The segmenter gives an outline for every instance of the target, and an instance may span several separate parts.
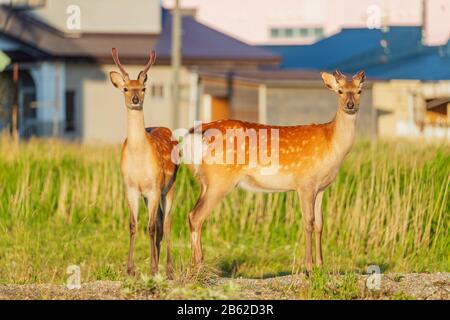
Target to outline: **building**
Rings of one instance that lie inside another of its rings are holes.
[[[339,32],[344,28],[379,28],[384,25],[399,26],[414,26],[421,25],[425,19],[426,43],[430,45],[439,45],[445,43],[450,35],[450,0],[347,0],[343,1],[329,0],[244,0],[181,0],[181,5],[201,22],[205,24],[248,43],[256,45],[290,45],[311,44],[322,38],[328,37]],[[163,0],[163,5],[169,8],[173,6],[174,0]],[[248,14],[257,8],[259,14]]]
[[[282,68],[289,69],[316,70],[331,70],[338,69],[350,74],[355,73],[363,68],[366,72],[367,76],[374,80],[372,105],[377,110],[377,132],[380,137],[414,137],[418,136],[443,137],[450,138],[450,106],[446,101],[450,100],[450,42],[437,46],[430,46],[424,45],[422,39],[423,35],[421,26],[400,27],[394,26],[382,30],[362,28],[347,28],[338,33],[310,45],[298,46],[264,46],[283,57]]]
[[[324,123],[332,120],[336,112],[338,104],[337,95],[326,88],[319,73],[315,71],[287,70],[253,70],[255,71],[219,72],[200,72],[200,89],[203,94],[199,118],[206,122],[226,118],[232,118],[274,125],[293,125],[317,123]],[[357,128],[359,136],[367,138],[374,138],[377,134],[377,118],[373,108],[372,81],[366,81],[364,92],[361,101],[361,106],[358,118]]]
[[[232,118],[276,125],[291,125],[326,122],[332,119],[336,109],[336,97],[323,86],[319,71],[339,69],[351,75],[364,68],[369,78],[364,91],[358,126],[360,136],[372,137],[425,136],[449,137],[450,44],[429,46],[425,44],[423,28],[419,26],[391,26],[380,29],[346,28],[309,45],[276,45],[252,46],[205,25],[194,18],[195,10],[186,10],[182,20],[183,63],[180,77],[181,89],[181,105],[176,111],[171,101],[172,71],[170,64],[171,54],[172,15],[166,10],[161,8],[158,0],[140,0],[143,9],[123,13],[124,0],[114,2],[78,0],[32,0],[33,3],[41,1],[46,5],[25,12],[0,5],[0,49],[20,66],[19,89],[19,129],[22,137],[39,136],[54,136],[87,142],[118,143],[126,136],[126,111],[121,93],[113,87],[109,80],[109,71],[117,69],[111,58],[111,48],[117,46],[121,60],[132,77],[136,76],[145,63],[151,50],[156,50],[158,58],[149,73],[149,82],[144,110],[147,126],[191,127],[196,119],[205,121]],[[1,74],[0,89],[0,130],[9,127],[11,96],[11,72],[10,68]],[[83,14],[99,11],[99,5],[108,6],[108,11],[94,18],[76,20],[77,9]],[[131,17],[136,19],[126,28]]]
[[[7,6],[0,6],[0,50],[20,65],[20,79],[19,102],[20,107],[19,126],[21,136],[55,136],[89,142],[102,142],[113,143],[121,141],[126,134],[126,114],[122,94],[111,85],[108,72],[117,69],[111,58],[111,48],[117,46],[122,63],[126,65],[131,76],[136,76],[145,63],[151,50],[156,50],[158,56],[156,65],[149,72],[150,83],[145,105],[145,118],[148,126],[161,125],[173,128],[177,125],[188,127],[195,117],[197,90],[197,71],[203,69],[218,70],[255,69],[280,65],[279,56],[260,48],[250,46],[201,24],[190,17],[183,17],[183,64],[181,72],[181,105],[179,110],[174,110],[171,103],[171,85],[172,73],[170,65],[171,37],[171,14],[160,8],[159,0],[135,0],[137,9],[123,11],[123,7],[129,7],[126,0],[115,1],[47,0],[44,6],[31,11],[16,10]],[[1,97],[4,112],[0,112],[0,129],[8,127],[9,107],[11,100],[10,70],[2,73],[3,93]],[[78,29],[76,21],[69,21],[80,8],[83,19]]]

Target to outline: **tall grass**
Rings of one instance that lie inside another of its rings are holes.
[[[17,149],[4,138],[0,141],[0,283],[60,282],[65,279],[67,265],[80,264],[83,281],[99,279],[123,279],[128,245],[128,217],[119,168],[120,147],[98,147],[39,140],[21,144]],[[449,244],[449,221],[450,147],[446,145],[433,145],[398,141],[378,143],[373,149],[367,142],[359,142],[346,160],[337,179],[325,193],[323,246],[326,267],[329,272],[363,272],[369,264],[377,264],[385,271],[450,271]],[[215,210],[204,225],[203,242],[207,263],[226,276],[261,277],[285,274],[301,270],[304,254],[304,239],[298,199],[295,193],[279,194],[255,194],[234,190]],[[176,269],[180,275],[189,266],[190,251],[187,215],[192,208],[199,193],[198,187],[186,168],[182,166],[178,176],[172,234],[172,239]],[[145,233],[146,219],[145,210],[140,210],[140,230],[137,240],[136,263],[140,272],[149,272],[149,240]]]

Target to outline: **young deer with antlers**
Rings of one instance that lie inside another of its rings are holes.
[[[137,80],[131,80],[128,74],[120,62],[116,49],[112,48],[112,56],[121,73],[115,72],[110,72],[110,77],[112,84],[123,92],[125,99],[125,104],[127,112],[127,137],[122,146],[121,167],[130,214],[130,242],[127,271],[130,276],[135,274],[133,259],[135,237],[138,219],[138,213],[140,196],[144,197],[148,213],[148,232],[150,237],[151,257],[151,273],[155,275],[157,271],[160,249],[160,244],[164,234],[166,238],[167,250],[167,263],[166,272],[168,276],[172,276],[172,263],[170,251],[170,212],[172,205],[177,167],[171,159],[172,150],[176,147],[176,143],[172,141],[172,133],[170,129],[161,127],[145,128],[144,122],[143,105],[148,71],[157,58],[153,50],[148,63],[140,73]]]
[[[214,154],[208,151],[203,151],[201,162],[195,166],[187,164],[194,172],[201,185],[201,194],[193,210],[189,215],[192,255],[194,265],[202,262],[201,233],[202,224],[213,209],[227,193],[237,186],[248,190],[260,192],[281,192],[293,190],[297,191],[300,199],[303,222],[306,235],[306,269],[311,272],[313,266],[312,251],[312,232],[316,233],[316,264],[321,267],[323,262],[321,245],[322,227],[322,204],[323,192],[335,179],[342,162],[351,149],[355,137],[357,113],[359,108],[362,87],[366,76],[362,70],[350,80],[337,70],[334,74],[321,73],[325,85],[338,95],[338,107],[334,118],[330,123],[283,127],[256,124],[233,120],[224,120],[212,122],[192,129],[186,137],[187,150],[192,147],[187,145],[197,137],[203,145],[212,145],[207,132],[213,130],[216,137],[218,132],[225,136],[228,130],[240,130],[245,133],[251,130],[261,131],[262,129],[270,133],[267,137],[258,136],[258,142],[252,146],[245,140],[240,146],[236,145],[227,149],[226,142],[228,138],[223,139],[224,146],[215,150]],[[278,170],[272,173],[263,173],[266,164],[262,164],[259,159],[254,166],[249,166],[249,157],[251,153],[258,153],[262,143],[271,138],[270,134],[274,134],[273,130],[277,130],[278,140],[277,151],[268,146],[268,152],[278,152]],[[239,150],[245,150],[245,160],[241,164],[209,161],[208,157],[225,158],[227,153],[231,153],[231,158],[235,160]]]

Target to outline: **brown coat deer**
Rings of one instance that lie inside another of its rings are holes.
[[[151,53],[148,63],[140,73],[137,80],[131,80],[128,74],[120,62],[116,49],[112,48],[112,56],[121,73],[115,72],[110,72],[110,79],[114,86],[122,91],[125,99],[125,105],[127,112],[127,137],[122,146],[121,168],[130,215],[130,243],[127,270],[128,274],[134,275],[135,271],[133,259],[135,237],[138,220],[139,199],[143,195],[148,213],[148,232],[150,237],[151,259],[151,273],[155,275],[157,271],[160,249],[160,244],[164,234],[166,238],[167,250],[167,262],[166,273],[171,278],[173,270],[170,249],[170,215],[173,199],[177,167],[171,159],[172,150],[176,147],[176,143],[172,141],[172,134],[171,129],[160,127],[146,129],[144,123],[143,104],[146,90],[147,72],[155,61],[156,57],[155,52]]]
[[[323,192],[335,179],[342,163],[354,143],[357,114],[359,107],[362,87],[366,76],[362,70],[350,80],[337,70],[334,74],[322,73],[324,84],[338,95],[338,103],[336,115],[331,122],[317,125],[281,126],[273,126],[257,124],[234,120],[224,120],[212,122],[192,129],[186,138],[183,148],[183,156],[193,148],[192,143],[197,137],[203,145],[201,162],[194,165],[188,160],[188,165],[201,184],[201,194],[189,217],[193,263],[198,264],[202,261],[201,232],[203,222],[222,198],[236,186],[256,192],[283,192],[293,190],[297,191],[300,199],[304,228],[306,235],[306,267],[309,272],[313,267],[312,252],[312,232],[316,233],[316,262],[319,267],[323,262],[321,245],[322,225],[322,204]],[[267,151],[273,156],[276,152],[277,168],[275,172],[263,172],[267,167],[267,163],[262,164],[260,150],[266,141],[275,137],[275,132],[278,142],[276,150],[271,145],[267,146]],[[241,140],[241,144],[232,144],[227,146],[234,138],[229,139],[227,133],[231,130],[240,131],[248,137],[248,131],[268,132],[268,135],[257,134],[257,142],[253,144],[246,140]],[[250,164],[250,157],[256,153],[260,154],[255,164]],[[237,163],[239,152],[244,150],[242,162]],[[214,151],[209,150],[212,144]],[[228,159],[234,159],[232,164]],[[217,162],[218,158],[224,161]]]

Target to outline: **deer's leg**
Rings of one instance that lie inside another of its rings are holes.
[[[158,209],[160,198],[160,192],[159,188],[153,187],[150,191],[146,192],[145,195],[147,205],[148,215],[148,223],[147,230],[149,234],[150,239],[151,269],[151,274],[153,275],[157,273],[159,256],[159,251],[157,247],[156,234],[157,211]]]
[[[166,265],[166,275],[170,280],[173,276],[173,267],[171,253],[170,233],[171,231],[171,218],[172,220],[171,212],[173,201],[175,187],[175,183],[165,197],[165,216],[163,228],[163,232],[166,239],[167,256]]]
[[[226,194],[226,192],[220,189],[215,186],[210,186],[202,185],[202,189],[200,197],[197,202],[193,210],[189,215],[189,220],[191,235],[192,263],[196,265],[200,264],[203,260],[201,243],[201,235],[202,225],[205,220],[214,208]]]
[[[303,188],[299,191],[300,205],[301,203],[302,218],[305,232],[306,240],[306,252],[305,256],[306,268],[308,272],[312,271],[313,264],[312,251],[312,235],[314,224],[314,214],[315,196],[315,192],[309,188]]]
[[[140,194],[138,190],[132,189],[128,189],[126,195],[129,209],[130,223],[130,237],[129,252],[127,266],[127,275],[134,275],[135,271],[133,259],[134,251],[135,237],[137,228],[138,216],[139,204],[139,200]]]
[[[323,222],[322,208],[323,192],[324,191],[320,191],[317,195],[315,200],[314,211],[314,222],[315,238],[316,248],[315,246],[316,254],[316,262],[317,266],[322,267],[323,263],[322,250],[321,242]]]

